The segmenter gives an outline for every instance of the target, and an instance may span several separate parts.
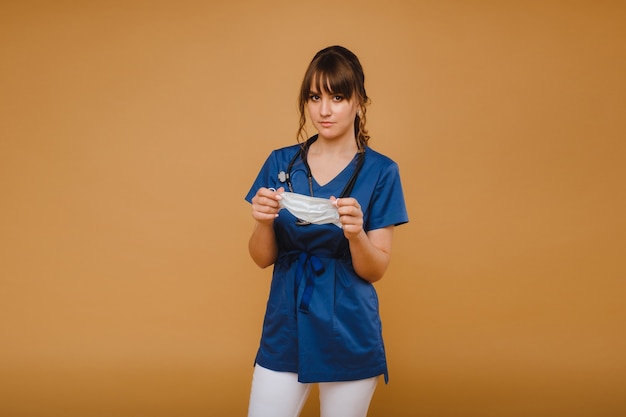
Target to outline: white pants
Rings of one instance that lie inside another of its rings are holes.
[[[296,373],[278,372],[261,367],[257,364],[254,369],[248,413],[248,417],[298,417],[309,394],[312,384],[298,382]],[[365,417],[372,397],[378,381],[378,377],[352,381],[319,383],[319,390],[321,417]]]

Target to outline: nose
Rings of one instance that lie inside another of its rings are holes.
[[[329,98],[323,97],[321,100],[320,105],[319,112],[320,110],[320,115],[324,117],[329,116],[330,116],[332,111],[331,108],[331,102]]]

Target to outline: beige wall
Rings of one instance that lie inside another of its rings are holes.
[[[361,57],[373,103],[369,115],[372,146],[400,163],[411,222],[397,230],[393,263],[379,290],[390,364],[391,384],[378,387],[369,416],[487,417],[532,416],[613,416],[626,413],[625,308],[624,150],[626,102],[625,5],[619,1],[317,1],[183,1],[171,2],[56,2],[4,1],[0,16],[0,417],[84,416],[243,416],[271,271],[257,269],[247,256],[246,243],[253,223],[243,197],[269,150],[295,142],[297,84],[314,52],[330,44],[345,44]],[[303,416],[315,416],[316,402],[310,401]]]

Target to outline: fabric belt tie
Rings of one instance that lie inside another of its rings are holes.
[[[299,307],[299,312],[308,313],[311,300],[315,284],[314,280],[316,276],[318,276],[324,272],[324,267],[320,259],[314,255],[303,252],[299,254],[297,261],[296,276],[297,276],[296,295],[302,278],[305,278],[305,286]]]

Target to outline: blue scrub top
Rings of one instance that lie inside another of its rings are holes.
[[[255,360],[259,365],[272,370],[297,373],[300,383],[358,380],[383,374],[387,383],[388,375],[377,294],[373,285],[359,277],[353,269],[348,242],[341,229],[332,224],[298,226],[294,216],[286,210],[281,210],[274,223],[279,256],[275,262],[260,344]],[[389,158],[367,147],[365,151],[365,160],[350,196],[357,199],[364,214],[364,231],[368,231],[409,222],[397,164]],[[259,188],[286,188],[286,184],[279,181],[279,172],[286,172],[290,161],[299,149],[299,144],[272,151],[245,198],[250,203]],[[331,181],[321,187],[313,178],[313,192],[316,197],[338,197],[356,169],[356,155],[352,162]],[[290,171],[294,192],[309,195],[309,184],[304,165],[299,157]]]

